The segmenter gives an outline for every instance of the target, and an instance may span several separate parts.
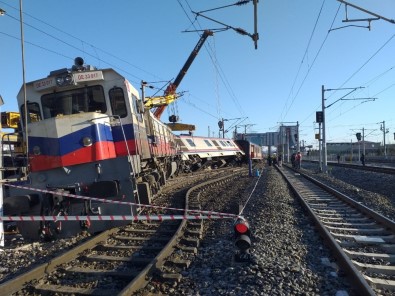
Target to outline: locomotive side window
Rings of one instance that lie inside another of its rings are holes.
[[[114,87],[109,92],[109,93],[111,108],[113,115],[117,115],[123,118],[127,116],[127,112],[125,100],[124,95],[122,88],[118,88]]]
[[[139,122],[142,122],[142,115],[139,109],[138,102],[138,98],[134,95],[132,93],[131,97],[132,95],[132,101],[134,112],[135,113],[137,118]]]
[[[209,141],[205,139],[204,141],[207,145],[207,146],[211,147],[212,145]]]
[[[45,119],[62,115],[68,115],[83,112],[98,112],[105,113],[107,109],[105,101],[104,92],[102,86],[98,85],[96,86],[92,86],[60,92],[46,94],[41,97],[44,119]]]
[[[186,139],[186,140],[191,147],[196,147],[196,145],[193,140],[189,139]]]
[[[32,103],[28,102],[27,105],[27,107],[29,115],[27,119],[29,124],[30,123],[33,122],[37,122],[41,120],[40,109],[39,104],[37,103]],[[23,124],[25,121],[25,107],[24,103],[21,107],[21,113],[22,117],[21,117]]]

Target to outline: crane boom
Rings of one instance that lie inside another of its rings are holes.
[[[172,84],[174,86],[173,87],[177,88],[184,77],[189,68],[193,62],[198,53],[205,42],[208,36],[212,36],[214,32],[207,30],[205,30],[198,42],[193,50],[182,68]]]
[[[175,92],[188,70],[191,65],[202,47],[208,36],[212,36],[213,32],[209,30],[205,30],[182,68],[173,82],[169,84],[165,91],[163,96],[159,97],[162,99],[159,99],[154,97],[149,99],[145,101],[145,105],[151,107],[156,107],[154,112],[154,116],[159,119],[167,106],[169,104],[174,101],[177,97]]]

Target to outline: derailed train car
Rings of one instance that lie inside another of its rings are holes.
[[[175,138],[180,147],[180,153],[182,157],[182,171],[187,172],[209,167],[216,168],[222,167],[230,165],[235,165],[241,162],[245,154],[243,150],[231,139],[217,138],[199,137],[188,135],[181,135]]]

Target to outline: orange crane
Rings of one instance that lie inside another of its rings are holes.
[[[213,32],[209,30],[205,30],[182,68],[178,74],[174,81],[169,84],[166,89],[163,96],[155,97],[147,97],[144,102],[145,107],[150,108],[156,108],[153,113],[156,118],[160,119],[160,118],[167,106],[178,98],[178,96],[176,93],[177,88],[181,82],[192,63],[206,40],[208,36],[212,36]],[[173,125],[174,129],[180,130],[184,129],[177,129],[181,127],[179,125],[176,129],[175,124],[177,118],[173,115],[171,118],[172,123],[169,124],[169,126]],[[185,125],[191,127],[187,129],[194,127],[191,125]]]

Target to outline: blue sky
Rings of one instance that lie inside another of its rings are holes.
[[[379,123],[384,121],[388,131],[385,143],[394,143],[395,123],[395,58],[395,24],[382,20],[371,21],[371,30],[355,26],[368,26],[367,22],[342,22],[346,19],[364,19],[374,17],[349,6],[346,17],[345,6],[334,0],[261,0],[258,5],[258,50],[249,36],[240,35],[231,29],[216,33],[208,39],[178,88],[184,95],[163,113],[162,120],[167,122],[168,116],[176,112],[182,123],[195,124],[197,128],[196,135],[218,134],[218,119],[225,118],[225,127],[250,132],[275,132],[281,123],[300,124],[300,138],[308,145],[317,145],[314,135],[316,131],[315,112],[321,110],[322,84],[326,90],[324,94],[326,107],[327,142],[356,141],[355,133],[365,129],[366,140],[382,142],[383,138]],[[197,29],[219,29],[221,25],[202,17],[196,17],[191,11],[197,12],[235,3],[231,1],[149,0],[141,1],[119,0],[112,1],[94,0],[77,1],[23,0],[26,81],[36,80],[45,77],[53,70],[71,66],[75,57],[82,56],[86,63],[102,68],[114,68],[139,88],[141,80],[147,81],[158,90],[175,78],[199,39],[199,32],[188,32]],[[22,73],[19,10],[19,1],[3,0],[0,5],[7,13],[0,18],[1,67],[0,72],[0,92],[5,102],[2,111],[17,111],[16,96],[22,84]],[[206,12],[206,16],[235,28],[241,28],[252,34],[254,29],[252,0],[249,4]],[[395,19],[395,1],[348,0],[354,4],[389,19]],[[359,88],[345,97],[349,90],[335,90],[341,88]],[[374,102],[363,98],[377,98]],[[147,96],[156,92],[147,90]],[[339,28],[349,25],[354,27]]]

